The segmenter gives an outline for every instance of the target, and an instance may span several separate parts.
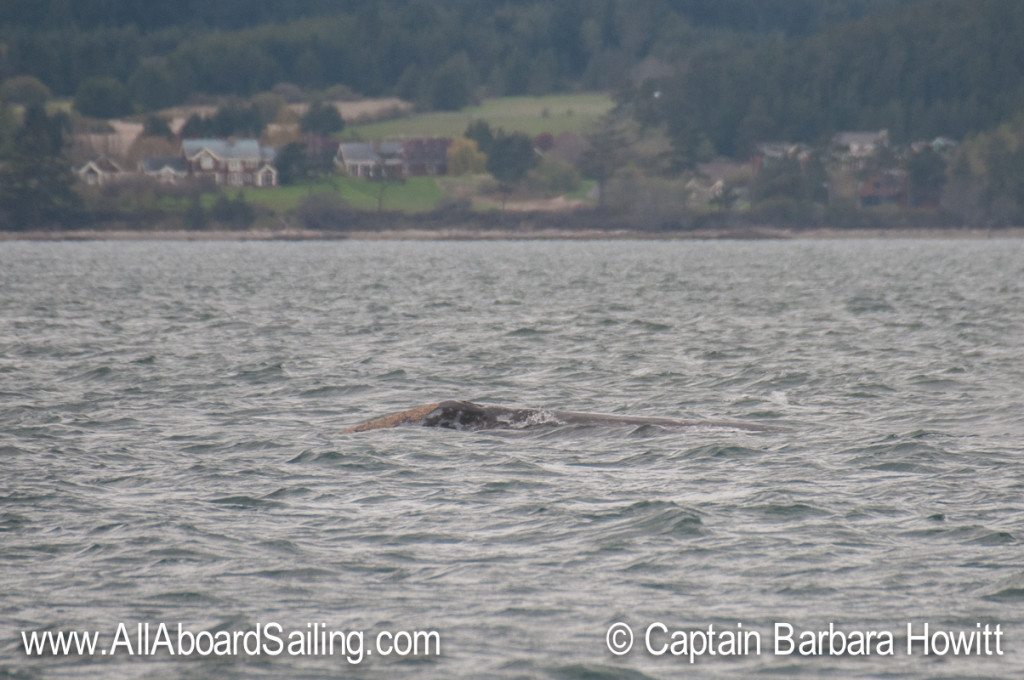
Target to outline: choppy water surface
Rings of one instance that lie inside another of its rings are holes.
[[[1018,241],[842,241],[838,242],[290,243],[0,243],[0,678],[673,678],[677,677],[1018,678],[1024,674],[1024,248]],[[295,630],[317,621],[338,630],[437,630],[443,655],[409,660],[234,655],[207,659],[25,656],[21,630],[96,630],[109,642],[120,623],[183,624],[191,630],[246,631],[270,621]],[[726,429],[560,428],[523,433],[461,432],[408,428],[341,436],[342,428],[378,415],[445,398],[623,414],[736,420],[789,426],[792,432],[752,433]],[[1003,627],[1003,657],[908,657],[899,639],[894,657],[774,657],[768,640],[779,620],[800,629],[904,630],[908,621],[963,631],[988,622]],[[607,652],[605,630],[621,620],[637,631],[656,620],[673,629],[750,628],[766,636],[762,655],[688,660]]]

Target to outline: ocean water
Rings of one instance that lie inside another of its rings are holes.
[[[0,678],[35,678],[1016,678],[1024,677],[1024,253],[1021,240],[658,242],[0,243]],[[635,415],[741,421],[786,429],[753,433],[724,427],[552,427],[521,431],[464,432],[410,427],[342,435],[347,425],[449,397],[499,404]],[[28,654],[23,640],[31,634],[98,633],[96,652]],[[780,623],[824,640],[820,648],[786,654],[774,647]],[[867,631],[891,635],[893,649],[841,650],[829,624],[850,642]],[[947,636],[974,633],[980,642],[966,654],[937,653]],[[757,633],[761,647],[731,650],[720,645],[741,631]],[[254,651],[212,648],[216,641],[248,634]],[[139,627],[159,638],[162,624],[171,643],[148,650]],[[681,638],[692,647],[711,640],[715,655],[667,647]],[[326,630],[339,645],[331,655],[311,645]],[[189,634],[209,649],[180,655]],[[608,650],[631,635],[634,647],[620,656]]]

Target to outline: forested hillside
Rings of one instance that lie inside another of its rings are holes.
[[[178,0],[172,2],[154,2],[150,0],[13,0],[0,5],[0,26],[32,31],[66,28],[75,28],[82,31],[133,26],[144,32],[151,32],[176,26],[189,26],[204,29],[233,29],[266,23],[290,21],[298,17],[336,13],[342,7],[349,11],[374,4],[373,0],[290,0],[284,3],[279,0]]]
[[[144,115],[182,103],[212,105],[220,109],[205,122],[197,113],[183,128],[187,136],[265,136],[270,125],[314,130],[292,110],[347,98],[395,96],[414,103],[417,111],[458,111],[461,118],[484,98],[590,92],[611,93],[617,104],[598,132],[575,125],[577,149],[537,170],[534,186],[577,173],[604,186],[618,173],[620,194],[645,207],[660,205],[671,221],[693,206],[672,203],[692,190],[691,179],[708,174],[701,164],[713,160],[745,166],[758,146],[797,149],[797,155],[761,173],[761,166],[711,183],[707,200],[714,210],[785,202],[809,215],[811,206],[872,207],[878,196],[858,194],[874,172],[906,183],[889,198],[903,207],[942,207],[958,215],[983,215],[1004,224],[1024,222],[1024,3],[1020,0],[343,0],[185,0],[171,3],[146,0],[13,0],[0,4],[0,160],[1,198],[36,185],[45,167],[29,161],[38,154],[30,121],[49,121],[77,139],[107,129],[107,120],[135,115],[153,129],[142,135],[169,155],[169,114]],[[838,161],[828,168],[829,142],[837,131],[884,131],[880,152],[854,169]],[[296,156],[282,151],[282,178],[295,181],[287,160]],[[339,119],[318,132],[337,136],[345,123]]]
[[[471,0],[346,0],[297,0],[284,3],[261,0],[228,0],[163,3],[144,0],[18,0],[0,5],[0,81],[20,74],[38,77],[56,96],[74,96],[89,78],[112,77],[125,87],[134,110],[145,111],[181,102],[198,93],[250,95],[285,81],[308,87],[342,84],[364,95],[395,93],[435,108],[458,108],[478,90],[493,95],[540,94],[571,89],[616,89],[626,84],[636,64],[651,57],[671,65],[687,59],[703,45],[714,44],[732,49],[768,34],[807,35],[828,24],[908,0],[547,0],[487,2]],[[470,86],[465,92],[452,91],[452,82]]]
[[[1024,109],[1024,4],[1016,0],[927,0],[829,27],[809,37],[789,40],[767,38],[746,49],[715,49],[693,55],[676,74],[633,92],[632,100],[649,122],[667,122],[682,162],[692,162],[702,144],[722,154],[743,156],[754,142],[774,139],[816,143],[839,129],[888,129],[895,143],[944,135],[958,138],[999,125]],[[649,101],[653,91],[664,93],[655,106]]]

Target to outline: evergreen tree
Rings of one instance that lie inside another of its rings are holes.
[[[201,117],[197,114],[191,115],[180,131],[181,138],[203,138],[212,137],[223,138],[235,136],[242,137],[259,137],[266,125],[266,121],[263,117],[259,108],[254,106],[241,107],[236,105],[228,105],[220,108],[212,117]]]
[[[185,95],[182,84],[170,67],[162,63],[148,62],[140,65],[128,82],[128,89],[135,104],[145,111],[157,110],[177,104],[184,99]]]
[[[926,147],[924,150],[911,154],[906,163],[907,175],[909,186],[911,203],[915,205],[937,204],[946,181],[946,161],[930,147]]]
[[[487,170],[499,183],[503,197],[502,208],[506,197],[536,163],[537,159],[530,138],[522,133],[516,133],[506,134],[501,129],[492,144],[490,152],[487,156]]]
[[[180,134],[183,139],[193,139],[204,138],[212,136],[212,126],[209,122],[209,118],[201,117],[198,113],[193,113],[186,121],[180,130]]]
[[[472,87],[473,73],[468,56],[463,53],[450,59],[439,68],[434,75],[429,92],[429,104],[432,109],[452,111],[460,109],[470,104],[473,97]]]
[[[130,114],[132,110],[131,102],[126,88],[114,78],[105,77],[101,78],[92,78],[83,82],[79,88],[74,100],[75,109],[84,115],[96,118],[115,118]]]
[[[627,144],[623,134],[610,118],[605,118],[597,131],[586,136],[588,147],[580,156],[577,166],[581,174],[586,178],[595,180],[597,184],[599,205],[603,208],[605,199],[607,183],[613,177],[621,162],[620,155]]]
[[[167,139],[173,139],[174,135],[167,120],[159,116],[151,115],[145,119],[142,137],[159,137]]]
[[[276,156],[275,165],[279,174],[279,183],[284,186],[300,182],[310,177],[311,173],[305,150],[302,144],[295,141],[286,145]]]
[[[501,133],[496,138],[488,155],[487,170],[500,182],[507,184],[514,184],[520,181],[525,175],[536,163],[536,158],[530,138],[522,133],[515,133],[507,134]]]
[[[489,124],[486,120],[478,119],[469,124],[463,136],[475,142],[478,150],[486,155],[490,153],[495,139],[494,134]]]
[[[41,105],[34,105],[26,110],[23,125],[16,135],[10,160],[0,171],[0,211],[5,212],[11,229],[17,230],[62,225],[81,207],[81,200],[72,187],[74,177],[63,154],[63,119],[48,117]]]
[[[345,124],[338,110],[334,105],[317,101],[311,104],[307,112],[301,119],[300,126],[302,132],[326,136],[343,131]]]
[[[0,99],[8,103],[29,106],[35,104],[43,104],[53,97],[48,87],[37,78],[26,75],[11,78],[5,81],[0,86]]]

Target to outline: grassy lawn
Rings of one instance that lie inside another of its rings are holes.
[[[580,183],[580,187],[576,191],[565,194],[565,198],[571,200],[584,200],[587,198],[587,194],[597,185],[597,182],[592,180],[582,180]]]
[[[294,209],[305,197],[319,193],[336,193],[346,200],[352,208],[360,210],[377,210],[379,184],[356,178],[336,177],[331,180],[318,183],[265,189],[249,188],[242,191],[246,200],[255,205],[263,205],[279,213]],[[408,178],[403,182],[393,182],[386,187],[383,205],[386,211],[419,212],[432,210],[444,194],[438,186],[434,178],[426,177]],[[228,190],[227,195],[234,198],[234,193]]]
[[[485,120],[494,128],[501,127],[508,131],[519,131],[533,136],[546,132],[556,135],[566,131],[584,132],[615,105],[608,95],[589,93],[544,96],[540,97],[510,97],[485,100],[480,106],[470,107],[457,112],[431,113],[377,123],[347,126],[342,135],[345,140],[359,139],[368,140],[395,137],[428,137],[432,136],[451,137],[461,136],[471,121],[479,119]]]

